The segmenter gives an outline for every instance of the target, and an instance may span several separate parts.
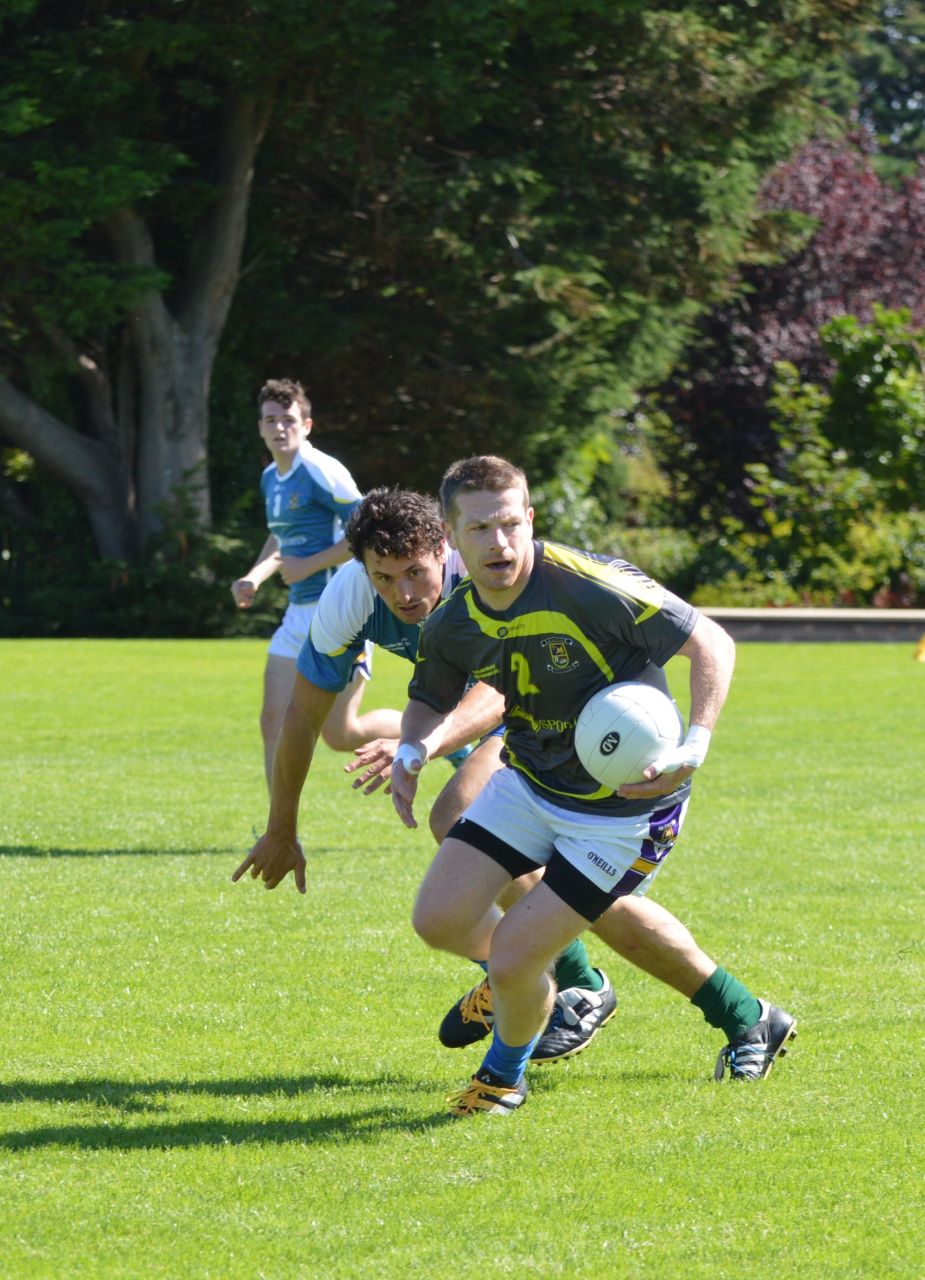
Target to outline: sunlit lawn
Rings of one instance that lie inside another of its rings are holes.
[[[696,790],[688,825],[653,894],[686,921],[717,960],[800,1017],[800,1036],[789,1056],[761,1086],[714,1085],[710,1076],[722,1040],[683,999],[589,942],[619,991],[620,1011],[594,1047],[574,1062],[531,1072],[531,1099],[511,1120],[447,1120],[442,1099],[476,1067],[480,1050],[444,1051],[434,1034],[445,1009],[478,976],[475,968],[425,950],[407,923],[415,889],[432,853],[426,829],[406,833],[385,798],[353,794],[337,756],[321,751],[303,807],[309,895],[229,879],[266,815],[257,720],[264,647],[259,642],[6,642],[0,644],[0,871],[0,967],[4,1013],[0,1065],[0,1274],[4,1277],[493,1277],[921,1277],[925,1272],[922,1194],[923,768],[925,761],[925,670],[906,645],[740,645],[736,683]],[[409,667],[379,653],[370,696],[400,706]],[[426,769],[421,787],[431,798],[450,772],[441,762]],[[671,667],[680,692],[684,663]]]

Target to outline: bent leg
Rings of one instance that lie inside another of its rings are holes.
[[[479,744],[454,773],[434,801],[429,818],[430,829],[437,843],[442,843],[453,825],[481,792],[489,777],[501,767],[500,754],[502,742],[501,737],[493,736]]]
[[[358,671],[351,682],[337,697],[322,730],[322,737],[328,747],[337,751],[350,751],[377,738],[396,738],[400,736],[401,715],[399,711],[386,708],[373,710],[361,716],[360,709],[367,681]]]
[[[490,857],[461,840],[448,838],[440,847],[421,885],[413,912],[413,927],[424,942],[431,947],[476,960],[487,960],[493,932],[502,914],[495,905],[495,898],[510,878],[509,873]]]
[[[450,829],[480,793],[491,775],[502,767],[500,757],[502,738],[493,735],[482,742],[453,775],[438,795],[431,809],[429,820],[430,829],[438,845],[445,839]],[[498,904],[505,911],[542,879],[543,868],[539,868],[535,871],[507,882],[499,895]]]
[[[645,897],[631,895],[619,899],[594,923],[593,930],[609,946],[626,960],[690,998],[698,991],[717,968],[716,964],[699,946],[687,928],[665,908]]]
[[[489,978],[493,994],[496,1032],[506,1045],[525,1045],[541,1032],[551,1013],[555,992],[551,971],[557,957],[579,934],[589,927],[589,921],[571,908],[544,884],[540,883],[521,898],[503,917],[494,930],[489,957]]]

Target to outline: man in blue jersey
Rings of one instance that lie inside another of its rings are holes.
[[[273,753],[293,682],[296,659],[304,643],[317,602],[337,567],[350,557],[343,535],[344,525],[362,497],[348,470],[337,460],[313,447],[307,440],[312,428],[311,405],[301,384],[288,378],[265,382],[258,395],[258,431],[273,460],[262,473],[261,484],[269,535],[248,574],[232,583],[231,593],[239,609],[251,608],[259,586],[277,571],[289,587],[289,603],[282,621],[271,640],[265,670],[261,719],[266,778],[270,784]],[[334,749],[347,750],[378,736],[396,733],[399,713],[383,709],[360,718],[359,707],[365,680],[369,676],[368,655],[359,654],[350,681],[334,706],[325,729],[325,739]]]
[[[462,554],[470,576],[424,625],[392,775],[392,798],[403,821],[412,827],[417,772],[441,746],[445,725],[471,677],[489,684],[504,695],[505,760],[441,845],[420,890],[414,913],[415,928],[428,945],[486,963],[494,1017],[492,1046],[468,1085],[449,1100],[454,1115],[512,1114],[527,1098],[525,1070],[556,996],[549,969],[554,957],[590,927],[623,956],[683,993],[729,1038],[716,1066],[738,1080],[763,1079],[795,1033],[794,1017],[751,993],[703,952],[682,924],[644,896],[670,851],[684,823],[692,772],[701,765],[731,680],[735,645],[720,627],[630,565],[536,540],[524,473],[504,459],[477,456],[452,465],[444,477],[440,497],[452,544]],[[645,781],[609,791],[585,773],[574,750],[574,720],[591,695],[620,680],[642,680],[668,692],[662,667],[676,653],[690,661],[691,726],[683,743],[646,770]],[[542,878],[503,915],[495,903],[509,881],[543,869]]]
[[[272,889],[292,870],[297,888],[304,893],[306,860],[297,835],[299,801],[322,729],[338,694],[345,688],[357,658],[371,642],[412,662],[416,656],[421,622],[456,589],[466,570],[459,556],[447,548],[439,509],[431,499],[410,491],[378,489],[367,495],[354,511],[347,528],[347,540],[355,558],[326,586],[312,620],[309,637],[299,656],[293,689],[275,752],[267,830],[232,876],[236,881],[249,870]],[[500,738],[492,732],[501,720],[502,700],[490,686],[475,682],[465,693],[449,720],[439,753],[444,756],[475,740],[479,743],[443,789],[431,809],[430,826],[438,843],[499,765]],[[578,939],[556,958],[557,1001],[545,1032],[533,1049],[533,1062],[559,1061],[585,1049],[616,1010],[616,999],[606,975],[592,966],[583,943]],[[450,1010],[441,1026],[440,1038],[447,1047],[462,1047],[489,1034],[492,1014],[485,1006],[485,985],[480,983]],[[397,736],[368,743],[348,771],[364,770],[354,785],[372,791],[387,780],[398,743]],[[516,898],[523,886],[517,886],[502,900],[505,905]]]

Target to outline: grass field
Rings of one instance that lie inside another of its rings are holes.
[[[925,1273],[922,1182],[923,802],[925,670],[906,645],[740,645],[736,680],[680,841],[652,895],[683,918],[716,960],[799,1017],[801,1034],[788,1058],[758,1087],[712,1083],[712,1065],[723,1039],[683,999],[589,942],[620,996],[618,1015],[581,1059],[531,1072],[531,1100],[511,1120],[445,1118],[443,1096],[466,1080],[481,1054],[441,1049],[434,1031],[447,1006],[478,977],[475,968],[426,950],[407,924],[414,892],[432,853],[426,829],[406,833],[385,798],[354,795],[333,753],[320,753],[302,810],[310,893],[229,881],[266,814],[256,720],[264,647],[258,642],[0,642],[0,978],[4,1013],[0,1057],[0,1277],[432,1278],[519,1277],[922,1277]],[[371,695],[401,706],[408,668],[379,653]],[[423,774],[422,794],[431,798],[450,772],[439,762]],[[680,695],[685,663],[671,669]]]

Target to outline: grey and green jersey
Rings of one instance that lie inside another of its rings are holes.
[[[696,609],[660,586],[631,564],[549,543],[535,542],[535,564],[526,589],[508,609],[496,612],[482,603],[470,578],[465,579],[424,624],[409,696],[443,713],[456,705],[471,677],[488,683],[504,694],[504,758],[538,794],[566,809],[628,816],[649,811],[653,801],[629,801],[600,785],[584,770],[573,749],[576,718],[591,695],[610,684],[626,680],[642,680],[668,692],[663,667],[685,642],[698,618]],[[689,781],[669,796],[659,797],[659,806],[668,806],[688,794]]]

